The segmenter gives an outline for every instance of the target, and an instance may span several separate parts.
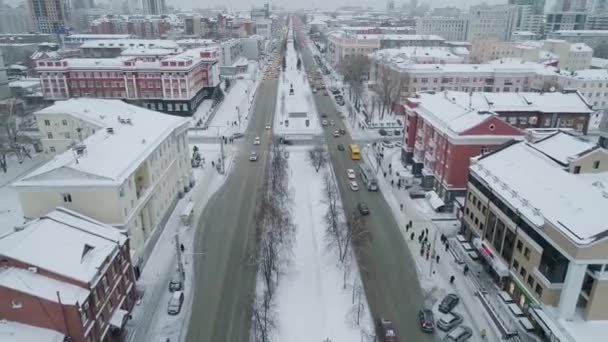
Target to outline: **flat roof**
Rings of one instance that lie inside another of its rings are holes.
[[[34,220],[16,230],[12,231],[0,237],[0,250],[2,255],[49,271],[60,275],[86,283],[93,283],[97,278],[107,258],[111,257],[120,247],[126,243],[127,237],[115,228],[64,208],[58,208],[42,217]]]
[[[596,147],[596,144],[583,140],[582,139],[560,131],[550,136],[536,142],[532,146],[549,157],[564,165],[565,166],[569,164],[570,160],[579,156],[579,155]]]
[[[63,187],[67,185],[81,186],[94,185],[100,186],[109,185],[121,185],[135,170],[168,136],[181,127],[187,127],[189,119],[153,111],[118,100],[113,100],[86,98],[79,98],[63,101],[56,101],[53,105],[36,112],[35,116],[54,115],[70,115],[100,128],[92,135],[85,139],[82,143],[86,148],[82,156],[76,158],[75,151],[69,150],[57,155],[45,164],[21,178],[12,186],[19,187],[55,187]],[[119,119],[131,119],[131,124],[121,123]],[[106,132],[108,127],[113,128],[113,133]]]
[[[80,46],[80,48],[141,48],[173,49],[178,49],[179,47],[175,41],[171,40],[149,39],[101,39],[99,40],[87,41]]]
[[[608,232],[608,223],[605,219],[608,202],[608,192],[592,184],[585,178],[564,171],[562,167],[524,141],[471,161],[470,172],[483,180],[492,191],[520,212],[525,218],[536,226],[542,227],[547,220],[577,245],[586,245],[605,237]]]
[[[68,36],[65,38],[72,39],[128,39],[133,37],[133,35],[129,34],[73,34]]]
[[[23,342],[27,341],[46,342],[64,342],[65,335],[57,331],[38,327],[17,322],[5,320],[0,320],[0,340],[4,342]]]

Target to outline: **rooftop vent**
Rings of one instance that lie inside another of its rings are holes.
[[[604,198],[608,198],[608,192],[607,191],[603,191],[602,194]]]
[[[77,156],[81,156],[84,155],[85,149],[86,151],[86,146],[82,144],[79,144],[74,146],[73,150],[76,152]]]
[[[21,231],[25,229],[25,225],[18,225],[14,226],[14,231],[19,232],[17,231]]]
[[[107,127],[106,130],[108,134],[114,134],[114,128],[110,127]]]
[[[132,125],[132,120],[129,118],[126,119],[126,124]]]

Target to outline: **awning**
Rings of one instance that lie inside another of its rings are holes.
[[[128,311],[122,309],[118,309],[116,310],[115,310],[109,322],[111,326],[121,329],[123,326],[126,320],[124,319],[128,316]]]
[[[484,259],[489,264],[499,277],[508,277],[510,273],[507,265],[501,260],[499,255],[489,246],[482,242],[480,238],[474,238],[472,241],[473,244],[479,252]]]
[[[445,205],[445,204],[441,198],[433,191],[430,191],[425,194],[426,199],[427,199],[434,210],[437,210]]]

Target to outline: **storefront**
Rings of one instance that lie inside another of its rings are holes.
[[[495,252],[492,247],[485,243],[478,237],[474,237],[472,240],[472,244],[478,252],[481,257],[480,260],[484,267],[488,272],[495,283],[499,285],[499,287],[503,287],[506,281],[510,275],[508,267],[506,263],[502,261],[498,253]]]

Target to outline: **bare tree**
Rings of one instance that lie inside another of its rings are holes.
[[[324,176],[323,191],[323,202],[327,207],[324,219],[326,226],[325,237],[329,248],[337,247],[338,255],[341,256],[344,248],[344,242],[341,218],[340,217],[342,212],[339,195],[332,176],[329,172],[326,172]]]
[[[277,327],[276,311],[275,310],[274,299],[268,293],[264,292],[256,297],[252,304],[252,311],[251,315],[253,322],[255,342],[270,342],[272,333]]]
[[[399,98],[402,87],[402,82],[398,72],[396,72],[385,64],[376,68],[377,85],[376,88],[381,104],[380,116],[382,119],[387,111],[391,112],[395,102]]]
[[[308,150],[308,154],[309,160],[317,173],[319,172],[319,170],[325,166],[328,160],[327,153],[326,149],[321,145],[319,144]]]
[[[369,72],[369,61],[366,55],[354,55],[344,59],[340,66],[340,69],[344,77],[344,82],[349,85],[349,98],[352,94],[354,98],[354,106],[358,111],[360,107],[361,96],[364,90],[364,83],[366,76]]]
[[[355,208],[348,217],[348,222],[345,226],[345,236],[344,234],[345,243],[343,253],[340,257],[340,261],[344,261],[349,251],[349,247],[356,248],[362,245],[371,238],[371,232],[368,230],[363,217],[359,210]]]
[[[5,174],[8,170],[7,157],[13,154],[17,157],[18,162],[22,163],[25,157],[32,158],[29,152],[29,148],[34,142],[34,140],[27,136],[19,133],[17,129],[16,118],[14,114],[15,110],[15,100],[11,99],[8,114],[0,114],[0,127],[4,128],[4,132],[0,132],[0,167]]]

